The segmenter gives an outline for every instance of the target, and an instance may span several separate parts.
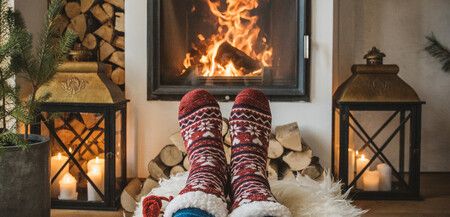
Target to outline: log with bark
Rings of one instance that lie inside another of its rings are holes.
[[[73,18],[81,14],[81,8],[79,3],[77,2],[67,2],[64,7],[65,11],[67,17],[72,18]]]
[[[92,10],[90,10],[93,15],[99,22],[103,24],[104,23],[110,19],[110,17],[108,15],[100,5],[95,5],[95,6],[90,9]]]
[[[260,62],[247,55],[246,53],[236,48],[227,42],[223,42],[218,49],[217,54],[215,60],[223,66],[225,66],[231,62],[235,65],[234,66],[245,74],[248,74],[253,72],[261,68],[262,68],[262,66]]]
[[[100,43],[99,53],[99,57],[101,61],[103,61],[107,59],[111,54],[115,52],[115,51],[114,47],[107,42],[103,40]]]
[[[68,28],[69,28],[76,33],[79,37],[80,41],[83,41],[87,29],[86,18],[84,14],[79,14],[79,15],[71,19]]]
[[[93,34],[89,33],[90,34],[87,34],[82,42],[82,45],[88,49],[91,50],[93,50],[97,48],[97,40],[95,36]]]
[[[104,0],[104,1],[113,5],[123,10],[124,8],[124,0]]]
[[[94,4],[95,0],[80,0],[81,8],[81,12],[86,13],[88,10],[89,12],[89,10],[93,4]]]
[[[125,70],[122,68],[118,67],[112,72],[111,77],[111,79],[115,84],[120,85],[124,85],[125,83]]]
[[[115,23],[114,27],[116,31],[120,32],[124,32],[125,31],[124,20],[124,13],[122,12],[116,12],[115,15]]]
[[[127,184],[127,185],[122,192],[121,195],[120,199],[121,203],[123,209],[129,212],[133,212],[135,210],[137,203],[138,202],[137,197],[141,191],[142,187],[142,183],[139,179],[135,178]]]
[[[298,123],[292,123],[284,125],[275,127],[275,135],[276,139],[280,142],[281,145],[287,149],[295,151],[302,151],[301,137],[299,128],[297,124]]]
[[[183,158],[182,152],[174,145],[171,144],[164,147],[160,152],[159,157],[161,161],[165,166],[170,167],[177,165],[182,162]]]
[[[111,56],[109,60],[110,62],[115,64],[123,68],[125,67],[125,56],[123,51],[118,51],[114,52]]]
[[[114,31],[112,27],[111,27],[109,23],[106,23],[103,25],[94,32],[94,34],[98,36],[109,43],[111,43],[112,39],[113,39],[113,35]]]

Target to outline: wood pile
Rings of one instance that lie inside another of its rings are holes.
[[[74,47],[92,51],[96,56],[96,60],[109,65],[106,69],[106,73],[116,85],[124,85],[125,81],[124,42],[125,31],[124,24],[124,0],[68,0],[64,7],[64,9],[57,19],[56,27],[62,32],[69,29],[75,32],[78,36],[78,40]]]
[[[300,131],[297,122],[275,127],[275,132],[271,135],[268,150],[268,178],[272,180],[278,180],[293,179],[298,175],[305,175],[315,180],[319,180],[322,178],[323,170],[318,157],[313,156],[312,150],[306,143],[302,141]],[[122,194],[123,199],[121,201],[125,211],[133,212],[137,201],[140,201],[141,197],[146,195],[154,188],[158,186],[158,181],[162,178],[167,179],[181,172],[188,171],[190,167],[186,152],[180,132],[176,132],[169,137],[172,143],[162,148],[158,156],[148,163],[148,167],[149,177],[140,186],[142,190],[139,192],[134,190],[134,187],[129,187],[129,190],[125,190]],[[229,125],[227,120],[223,118],[223,125],[222,134],[224,142],[224,148],[228,164],[230,163],[231,149],[231,139],[229,133]],[[137,185],[133,181],[128,185]]]

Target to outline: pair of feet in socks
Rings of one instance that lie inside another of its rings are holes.
[[[284,206],[278,203],[270,191],[266,170],[268,142],[271,129],[271,114],[268,100],[261,91],[250,89],[244,89],[236,98],[230,117],[230,132],[232,141],[231,152],[231,164],[229,169],[226,162],[221,132],[222,116],[218,104],[213,96],[204,90],[194,90],[186,94],[181,100],[179,110],[179,121],[181,132],[188,155],[191,167],[185,188],[168,205],[165,210],[164,217],[171,217],[178,211],[190,208],[200,209],[215,217],[236,216],[243,217],[290,216],[289,210]],[[227,206],[226,199],[228,194],[232,202],[231,207]],[[232,192],[225,192],[228,188]]]

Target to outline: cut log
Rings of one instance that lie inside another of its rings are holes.
[[[293,151],[290,152],[286,155],[282,157],[282,159],[289,167],[292,171],[299,171],[305,168],[310,165],[312,156],[312,150],[309,149],[301,152],[297,152]]]
[[[109,60],[110,62],[115,64],[123,68],[125,68],[124,54],[125,53],[121,51],[117,51],[115,52],[111,55],[111,56]]]
[[[323,167],[320,165],[319,158],[315,156],[313,158],[312,156],[311,164],[300,172],[302,173],[300,174],[309,176],[311,179],[316,180],[320,180],[323,176],[323,171],[324,171]]]
[[[232,142],[231,140],[231,136],[229,132],[228,134],[225,135],[224,140],[224,145],[229,146],[231,146]]]
[[[81,14],[81,11],[80,4],[76,2],[67,2],[65,5],[65,12],[67,17],[72,18],[73,18]]]
[[[57,16],[54,21],[55,23],[55,29],[61,34],[65,31],[69,23],[69,19],[65,16],[61,14]]]
[[[86,18],[84,14],[81,14],[71,19],[69,26],[67,27],[71,29],[79,36],[80,41],[83,41],[87,28],[86,22]]]
[[[133,212],[135,209],[138,201],[136,199],[140,192],[142,187],[142,183],[139,179],[135,178],[136,179],[131,180],[121,193],[121,198],[120,196],[121,204],[123,209],[129,212]]]
[[[260,62],[256,60],[255,60],[242,51],[234,47],[230,44],[227,42],[223,42],[218,49],[217,54],[215,60],[223,66],[225,66],[229,63],[232,62],[236,68],[244,74],[248,74],[253,72],[261,68],[262,66]]]
[[[115,15],[115,25],[114,27],[116,31],[121,32],[125,32],[124,19],[125,19],[124,14],[123,12],[116,12]]]
[[[168,168],[160,161],[159,157],[154,158],[156,159],[151,160],[148,164],[148,170],[150,177],[151,177],[156,180],[160,180],[162,178],[167,179],[168,177],[164,171]]]
[[[268,177],[269,180],[278,180],[278,168],[277,164],[272,161],[269,159],[267,163],[267,167]]]
[[[301,137],[299,128],[296,122],[276,127],[275,130],[276,139],[280,142],[282,146],[288,149],[295,151],[302,151]]]
[[[82,42],[82,45],[88,49],[90,50],[94,50],[97,46],[97,40],[95,36],[93,34],[89,33],[90,34],[87,34]]]
[[[112,5],[108,3],[103,3],[102,6],[103,9],[110,19],[114,17],[114,9]]]
[[[124,0],[104,0],[104,1],[113,5],[123,10],[124,8]]]
[[[96,19],[102,24],[109,20],[110,18],[106,12],[103,9],[100,5],[94,5],[96,6],[92,7],[91,12]]]
[[[188,171],[190,170],[190,164],[188,155],[186,155],[183,160],[183,166],[187,172]]]
[[[225,146],[223,146],[225,154],[225,157],[228,164],[230,164],[231,160],[231,147]]]
[[[107,42],[102,40],[100,43],[99,53],[99,57],[101,61],[103,61],[107,59],[111,54],[115,52],[115,51],[114,47]]]
[[[184,141],[182,137],[181,136],[180,131],[177,132],[172,134],[169,138],[172,143],[176,146],[177,146],[178,149],[184,153],[186,153],[186,150],[184,145]]]
[[[222,137],[226,137],[224,136],[228,133],[229,129],[229,123],[228,119],[224,118],[222,118],[222,128],[221,133],[222,131]]]
[[[182,152],[174,145],[167,145],[161,150],[159,155],[161,162],[165,165],[169,167],[172,167],[182,162],[183,158]]]
[[[118,67],[112,72],[111,77],[111,79],[114,83],[118,85],[122,85],[125,84],[125,70],[119,67]]]
[[[284,152],[284,149],[282,145],[273,137],[269,139],[268,154],[268,158],[272,159],[276,159],[280,157],[281,157]]]
[[[142,188],[139,194],[136,198],[137,201],[140,201],[141,198],[148,195],[151,191],[153,189],[159,186],[159,183],[150,177],[148,177],[144,182],[142,186]]]
[[[282,180],[295,180],[296,176],[295,177],[294,171],[289,170],[285,170],[282,175],[281,181]]]
[[[170,170],[170,175],[171,177],[177,175],[175,174],[181,173],[186,171],[183,166],[178,165],[173,167]]]
[[[118,36],[113,40],[113,44],[114,46],[123,50],[125,49],[125,44],[124,37],[122,36]]]
[[[109,43],[111,43],[113,36],[113,30],[109,24],[107,23],[106,23],[103,25],[94,32],[94,34],[100,37]]]
[[[81,12],[85,13],[86,12],[89,10],[95,1],[96,0],[80,0],[81,8]]]

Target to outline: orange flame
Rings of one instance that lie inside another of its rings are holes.
[[[198,51],[199,56],[192,56],[191,53],[187,53],[183,62],[184,69],[182,73],[186,72],[191,67],[195,67],[199,76],[242,76],[246,74],[250,76],[260,75],[262,71],[262,67],[270,67],[272,64],[272,48],[267,43],[267,39],[261,34],[261,30],[257,23],[259,17],[251,14],[251,11],[259,7],[258,0],[226,0],[226,8],[223,12],[218,8],[223,8],[221,1],[217,1],[205,0],[209,7],[210,12],[216,17],[218,26],[215,33],[206,38],[201,34],[196,35],[204,46],[198,46],[204,49],[199,49],[193,45],[194,50]],[[252,72],[245,73],[231,61],[222,64],[216,61],[220,46],[225,42],[229,43],[233,47],[244,53],[254,60],[260,63],[261,68],[257,69]]]

